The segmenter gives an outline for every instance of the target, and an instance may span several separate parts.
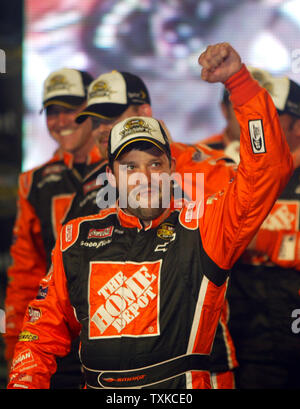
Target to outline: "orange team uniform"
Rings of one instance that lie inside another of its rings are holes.
[[[18,209],[13,232],[14,239],[10,250],[13,264],[7,270],[8,280],[5,303],[6,315],[6,332],[4,336],[6,345],[5,356],[7,360],[12,359],[14,347],[21,329],[25,312],[28,304],[37,294],[39,287],[40,280],[46,275],[51,264],[51,254],[60,226],[70,207],[76,191],[80,194],[85,178],[78,174],[73,163],[73,156],[68,153],[62,153],[58,151],[47,163],[21,174],[19,178]],[[89,154],[86,163],[87,170],[96,169],[101,158],[98,150],[95,146]]]

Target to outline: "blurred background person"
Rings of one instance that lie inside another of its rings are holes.
[[[237,387],[243,389],[287,389],[299,388],[298,368],[300,361],[300,348],[297,333],[293,331],[293,322],[296,317],[293,313],[299,305],[300,289],[300,269],[298,245],[299,228],[300,182],[300,85],[287,77],[276,77],[262,69],[248,66],[249,71],[270,94],[279,114],[279,120],[294,158],[294,174],[261,227],[255,239],[242,257],[233,268],[227,295],[230,311],[229,328],[233,338],[239,365],[236,371],[236,379]],[[227,122],[224,132],[207,139],[206,142],[218,149],[226,149],[234,140],[235,156],[239,154],[239,145],[237,139],[236,119],[231,116],[232,107],[225,91],[221,106]],[[236,156],[236,163],[240,157]]]
[[[62,221],[76,192],[82,188],[87,173],[97,165],[101,157],[93,139],[91,119],[80,125],[75,120],[77,114],[82,110],[86,103],[87,87],[93,79],[89,73],[69,68],[63,68],[50,74],[44,82],[43,105],[42,110],[45,111],[47,127],[50,135],[57,143],[58,148],[52,159],[45,164],[21,174],[19,180],[18,212],[13,232],[14,238],[11,248],[12,264],[7,271],[8,281],[5,303],[6,319],[6,332],[4,336],[6,345],[5,356],[9,366],[22,324],[23,319],[29,301],[37,296],[41,299],[45,296],[44,288],[39,285],[40,281],[47,273],[51,264],[51,254]],[[62,362],[62,372],[67,371],[68,377],[58,371],[57,376],[53,380],[53,387],[73,387],[78,384],[81,375],[78,357],[72,354]],[[33,323],[39,311],[31,311]]]

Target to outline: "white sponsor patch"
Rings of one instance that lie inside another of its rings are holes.
[[[296,259],[295,258],[296,238],[296,234],[286,234],[288,235],[284,235],[282,240],[281,245],[279,252],[278,259],[287,261]]]
[[[42,314],[41,310],[39,308],[35,308],[31,306],[28,306],[28,312],[29,318],[28,322],[32,323],[32,324],[38,321],[40,318]]]
[[[249,130],[252,148],[254,154],[261,153],[265,153],[266,151],[264,134],[263,129],[262,120],[250,120],[249,123]]]
[[[72,237],[73,225],[71,224],[66,226],[65,235],[65,241],[68,242],[72,241]]]

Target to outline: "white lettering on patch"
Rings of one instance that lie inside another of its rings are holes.
[[[248,126],[249,124],[249,130],[252,148],[254,154],[262,153],[266,153],[265,141],[263,129],[262,120],[250,120]]]

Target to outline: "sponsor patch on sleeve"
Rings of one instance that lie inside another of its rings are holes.
[[[73,226],[72,224],[68,224],[66,227],[65,232],[65,240],[67,243],[72,241]]]
[[[18,367],[18,368],[25,367],[32,367],[34,362],[34,358],[30,349],[23,350],[20,354],[15,357],[12,363],[12,367],[11,368],[12,370]]]
[[[263,153],[267,152],[266,151],[265,140],[264,136],[262,120],[258,119],[260,120],[250,120],[248,124],[252,148],[254,154]]]
[[[22,332],[21,332],[18,338],[19,341],[25,342],[29,342],[38,340],[38,336],[37,335],[32,333],[28,331],[24,331]]]
[[[33,307],[29,305],[28,308],[28,318],[29,316],[28,322],[32,323],[32,324],[38,321],[40,318],[42,314],[41,309]]]
[[[36,298],[36,300],[44,300],[46,297],[48,293],[48,286],[46,286],[40,285],[39,288]]]

